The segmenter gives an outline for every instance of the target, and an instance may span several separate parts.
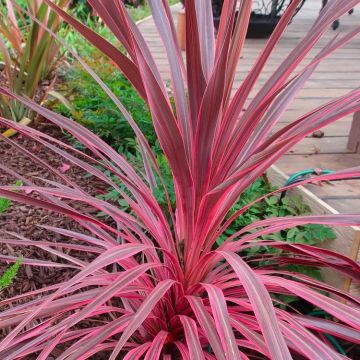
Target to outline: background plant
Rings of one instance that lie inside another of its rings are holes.
[[[21,265],[22,260],[20,259],[22,258],[18,258],[16,262],[7,269],[0,277],[0,291],[5,288],[11,285],[12,282],[16,276]]]
[[[133,131],[131,127],[106,93],[100,90],[98,85],[91,76],[79,64],[75,63],[71,68],[64,68],[63,81],[57,88],[58,91],[65,95],[66,98],[71,99],[72,111],[60,103],[54,106],[54,110],[70,117],[91,130],[118,151],[125,153],[129,153],[135,154],[137,146]],[[156,136],[152,124],[150,113],[143,99],[140,98],[129,82],[123,75],[118,72],[114,65],[108,63],[104,57],[94,51],[91,64],[94,64],[94,69],[113,92],[122,102],[128,110],[142,131],[146,136],[150,144],[154,147],[156,143]]]
[[[33,17],[37,19],[43,24],[56,33],[59,29],[61,23],[60,19],[55,12],[49,10],[48,6],[40,0],[34,0],[23,2],[18,2],[10,0],[0,2],[0,50],[4,63],[4,72],[8,88],[15,93],[23,95],[35,100],[40,103],[45,99],[52,86],[54,80],[56,68],[63,55],[60,51],[60,46],[55,39],[36,22],[24,14],[23,9],[31,13]],[[0,96],[0,114],[15,121],[20,121],[25,117],[31,117],[29,110],[20,103],[16,101]],[[62,8],[66,8],[71,0],[60,0],[56,3]],[[47,81],[46,85],[43,81]]]
[[[17,130],[56,152],[66,160],[117,190],[129,206],[130,212],[87,193],[66,176],[31,154],[32,160],[42,164],[62,181],[36,186],[29,181],[15,193],[12,187],[0,186],[0,195],[67,215],[81,224],[87,231],[77,232],[55,228],[50,229],[73,240],[53,243],[22,238],[18,235],[0,240],[4,243],[39,246],[58,256],[62,261],[39,263],[38,259],[25,259],[29,265],[69,267],[77,273],[70,279],[0,303],[11,306],[2,312],[0,327],[12,329],[0,344],[0,355],[4,358],[21,358],[35,353],[41,360],[61,350],[60,359],[85,359],[103,351],[110,360],[123,359],[249,359],[263,357],[280,360],[299,355],[309,359],[344,359],[325,339],[325,334],[359,344],[360,317],[359,299],[305,275],[286,269],[287,264],[328,267],[359,280],[360,266],[342,255],[306,244],[294,244],[264,239],[267,235],[305,224],[360,225],[360,215],[283,216],[256,221],[240,229],[217,246],[217,241],[238,217],[255,204],[248,204],[232,214],[228,213],[241,194],[277,160],[306,135],[360,108],[360,89],[320,106],[269,137],[272,129],[322,59],[347,42],[359,32],[360,27],[328,43],[299,72],[293,72],[310,52],[332,22],[359,2],[354,0],[330,1],[307,35],[287,56],[251,101],[248,96],[298,4],[293,1],[249,74],[230,98],[236,68],[244,41],[253,1],[241,1],[239,15],[235,21],[236,0],[225,1],[216,42],[210,3],[199,0],[188,2],[186,11],[187,37],[186,69],[178,46],[167,1],[150,0],[155,22],[168,52],[175,108],[170,100],[167,88],[139,31],[120,2],[89,0],[96,12],[120,40],[127,55],[46,0],[61,16],[111,58],[149,106],[156,134],[172,173],[176,203],[174,212],[169,199],[167,214],[155,198],[156,176],[161,177],[157,162],[146,139],[120,101],[92,71],[88,70],[113,99],[136,133],[144,164],[144,173],[131,166],[127,160],[86,128],[5,89],[1,93],[22,103],[72,134],[86,147],[86,152],[79,152],[58,140],[30,128],[14,124]],[[326,312],[329,319],[308,316],[281,302],[281,296],[295,296]],[[360,175],[359,167],[314,177],[318,181],[352,178]],[[288,251],[286,256],[275,254],[248,256],[242,253],[262,246]],[[79,202],[101,211],[113,221],[103,221],[75,208]],[[79,252],[96,254],[94,260],[84,261]],[[315,180],[311,178],[277,191],[281,191]],[[37,192],[42,199],[31,197],[25,191]],[[114,176],[125,186],[125,191],[113,180]],[[1,119],[2,125],[11,126],[11,121]],[[30,298],[23,305],[15,303]]]

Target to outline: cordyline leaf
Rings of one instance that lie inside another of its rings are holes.
[[[150,313],[151,313],[153,309],[170,288],[174,285],[174,281],[170,280],[164,280],[157,285],[154,289],[145,299],[137,311],[133,316],[129,324],[118,342],[109,359],[110,360],[115,360],[118,355],[122,349],[125,343],[145,320]]]
[[[191,359],[194,359],[205,360],[205,359],[202,347],[200,341],[198,333],[196,324],[194,320],[185,316],[180,316],[180,319],[183,326],[186,339],[187,346],[189,350],[189,354]]]
[[[212,4],[209,2],[198,0],[194,0],[195,4],[197,20],[197,23],[199,27],[199,38],[201,58],[202,66],[204,75],[206,79],[209,79],[213,71],[215,60],[215,33],[213,21]]]
[[[280,323],[281,328],[288,341],[297,351],[305,356],[309,359],[315,359],[315,358],[331,360],[340,360],[345,358],[327,345],[326,345],[309,331],[305,329],[295,321],[290,317],[285,317],[289,323]]]
[[[144,360],[155,360],[159,359],[164,345],[169,333],[165,331],[160,331],[155,337],[150,347],[147,352],[145,357]]]
[[[237,254],[226,252],[219,252],[231,266],[234,270],[242,285],[243,285],[253,307],[254,312],[268,347],[271,357],[275,359],[292,359],[288,348],[281,332],[275,312],[272,303],[271,298],[262,281],[244,261]]]
[[[245,325],[234,317],[231,318],[232,325],[233,327],[249,340],[249,341],[256,350],[261,353],[268,356],[268,349],[263,339],[257,332],[250,329]]]
[[[294,294],[302,298],[319,307],[340,320],[356,329],[360,330],[360,307],[354,307],[337,301],[329,297],[323,295],[298,282],[277,277],[264,275],[259,278],[267,286],[273,285],[285,288]]]
[[[79,267],[72,265],[70,265],[59,263],[48,261],[35,259],[25,258],[27,257],[22,257],[22,264],[26,265],[30,265],[44,267],[66,268],[69,268],[78,269]],[[0,255],[0,260],[3,261],[14,263],[18,262],[18,257],[14,256],[4,255]]]
[[[150,347],[152,345],[149,343],[144,343],[146,344],[142,344],[131,350],[124,356],[124,360],[139,360],[146,352]]]
[[[58,345],[61,338],[64,334],[61,332],[54,338],[46,348],[42,351],[38,357],[38,360],[47,360],[56,346]]]
[[[296,272],[292,272],[283,270],[257,270],[258,273],[262,273],[266,275],[277,275],[289,277],[289,278],[307,285],[314,289],[318,289],[319,291],[323,291],[330,294],[335,298],[337,296],[343,301],[350,303],[352,303],[356,306],[360,305],[360,299],[342,291],[335,287],[326,284],[321,281],[318,281],[310,277]]]
[[[137,253],[146,249],[146,247],[142,245],[132,244],[127,244],[125,245],[120,245],[117,250],[112,249],[109,251],[103,254],[92,263],[90,264],[78,274],[69,281],[64,283],[58,290],[45,301],[33,312],[22,321],[0,344],[0,351],[4,349],[8,345],[9,345],[16,335],[22,330],[23,326],[33,319],[36,315],[63,291],[75,284],[79,281],[97,270],[102,268],[112,263],[131,256]]]
[[[300,181],[278,189],[271,192],[265,195],[246,205],[242,208],[231,215],[221,228],[218,233],[221,234],[228,228],[233,221],[247,211],[250,207],[263,200],[273,195],[288,191],[293,188],[303,185],[314,182],[315,183],[325,181],[331,181],[343,179],[351,179],[360,177],[360,167],[355,167],[348,169],[344,170],[336,171],[330,174],[319,175],[306,179]]]
[[[356,226],[360,221],[360,214],[330,214],[328,215],[313,215],[290,217],[284,217],[270,218],[254,222],[239,231],[236,236],[246,233],[254,229],[269,226],[292,226],[303,225],[309,223],[326,224],[330,224],[336,226]]]
[[[120,333],[126,328],[130,321],[131,315],[124,315],[113,321],[108,323],[100,328],[98,331],[92,333],[86,338],[84,338],[67,349],[59,358],[59,360],[63,360],[67,359],[76,360],[82,357],[86,358],[87,354],[92,351],[94,347],[106,340],[113,335]],[[147,351],[145,347],[144,352]],[[150,346],[150,344],[147,345]]]
[[[191,306],[200,325],[203,329],[208,339],[210,345],[217,359],[221,360],[226,358],[224,355],[224,349],[222,348],[221,341],[218,334],[216,330],[216,326],[214,320],[207,311],[203,304],[201,299],[193,296],[188,296],[187,298]]]
[[[185,344],[179,341],[176,341],[175,344],[179,351],[182,357],[182,359],[187,360],[191,360],[189,353],[189,350]]]
[[[237,347],[235,338],[230,322],[230,317],[228,312],[224,294],[222,292],[219,288],[209,284],[202,284],[208,293],[211,307],[216,326],[217,331],[221,340],[224,350],[224,354],[226,359],[240,359],[239,351]]]
[[[69,328],[73,326],[80,321],[85,318],[94,311],[101,305],[113,297],[117,293],[119,292],[132,282],[136,280],[138,277],[142,276],[145,272],[154,267],[154,264],[149,263],[147,264],[142,264],[119,275],[117,279],[110,285],[104,288],[102,292],[89,303],[78,313],[70,319],[64,321],[60,323],[57,327],[62,328],[66,325],[65,329]]]
[[[188,84],[189,94],[190,120],[193,134],[195,134],[197,125],[197,118],[202,98],[206,85],[206,79],[202,68],[201,51],[200,46],[199,31],[197,22],[195,1],[187,1],[185,14],[186,18],[186,31],[192,36],[186,36],[186,59],[187,78]]]
[[[191,145],[189,142],[192,137],[190,125],[188,119],[188,106],[185,85],[183,75],[185,72],[181,53],[176,38],[173,33],[168,31],[168,29],[172,22],[172,18],[168,16],[167,2],[165,1],[161,2],[157,0],[150,0],[149,4],[152,10],[154,20],[159,30],[159,33],[162,38],[168,56],[171,73],[174,96],[176,106],[179,125],[186,141],[186,146],[188,157],[191,158]]]
[[[252,1],[243,1],[240,3],[240,7],[238,11],[238,16],[234,30],[232,29],[231,22],[228,25],[228,31],[234,31],[231,41],[229,46],[231,50],[229,54],[228,65],[226,71],[226,80],[224,92],[224,102],[227,103],[230,97],[232,87],[236,72],[236,68],[243,48],[250,19],[252,7]]]
[[[332,321],[326,320],[319,318],[308,316],[295,315],[294,317],[298,322],[304,326],[313,330],[318,331],[332,335],[337,337],[342,338],[355,343],[360,344],[360,332],[348,327],[341,324],[336,323]]]
[[[284,14],[280,19],[278,26],[275,29],[252,69],[250,71],[246,78],[235,94],[222,123],[221,131],[217,139],[218,142],[222,141],[222,144],[219,143],[220,148],[218,153],[222,154],[224,150],[224,147],[228,145],[227,142],[230,137],[238,117],[244,106],[245,102],[249,95],[253,87],[275,46],[284,32],[288,23],[292,17],[297,5],[299,4],[300,0],[294,0],[289,6]],[[216,164],[221,158],[215,158]],[[225,14],[222,14],[222,18],[225,18]],[[219,34],[221,29],[221,21],[220,25]],[[234,14],[234,10],[230,13]]]
[[[14,201],[25,203],[34,206],[63,214],[77,220],[86,221],[92,223],[112,232],[117,233],[119,232],[101,222],[95,219],[88,216],[82,214],[76,211],[65,208],[55,204],[51,204],[51,203],[36,199],[35,198],[8,190],[4,190],[0,187],[0,196],[5,197]]]

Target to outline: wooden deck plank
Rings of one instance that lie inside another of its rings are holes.
[[[344,198],[340,198],[340,197],[336,199],[324,197],[323,200],[331,206],[335,208],[341,213],[347,213],[351,208],[353,214],[360,214],[360,207],[358,206],[360,199],[360,197],[348,198],[350,199]]]
[[[290,154],[297,155],[304,155],[309,154],[307,155],[328,154],[341,154],[352,153],[347,148],[347,137],[332,137],[314,138],[310,137],[305,139],[298,144],[289,151]]]

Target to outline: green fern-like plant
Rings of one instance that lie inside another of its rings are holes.
[[[16,262],[7,269],[0,278],[0,290],[1,290],[7,287],[11,284],[13,280],[16,276],[20,267],[22,262],[22,257],[18,258]]]

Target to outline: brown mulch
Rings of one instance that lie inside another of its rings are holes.
[[[13,202],[10,208],[4,213],[0,215],[0,238],[11,238],[5,232],[12,232],[23,236],[29,239],[56,242],[69,242],[71,239],[38,227],[41,225],[46,225],[81,232],[85,231],[78,223],[67,217],[44,209],[35,208],[24,204]],[[23,265],[11,286],[0,292],[0,300],[6,298],[44,287],[70,278],[75,271],[70,269],[39,267]],[[16,172],[20,175],[38,185],[44,185],[43,179],[62,182],[46,169],[36,164],[24,154],[0,140],[0,163]],[[66,162],[58,155],[30,139],[17,135],[15,139],[17,143],[29,150],[40,158],[45,160],[53,167],[59,170]],[[31,246],[19,247],[0,244],[0,254],[12,256],[62,262],[56,256],[36,247]],[[72,166],[66,171],[65,175],[90,194],[95,195],[102,193],[106,190],[106,186],[101,182],[85,176],[86,174],[82,169]],[[37,129],[59,139],[63,139],[64,135],[60,129],[46,122],[37,124]],[[0,168],[0,185],[14,185],[18,178],[3,172]],[[0,260],[0,275],[10,265]],[[78,210],[82,204],[70,204]],[[75,257],[84,256],[84,253],[77,253]],[[85,209],[91,213],[96,211],[93,209]],[[92,259],[86,253],[86,261]],[[31,195],[36,197],[36,193]]]
[[[13,238],[8,232],[15,233],[34,241],[44,241],[69,243],[74,242],[81,245],[81,242],[44,229],[38,226],[44,225],[71,230],[76,232],[87,233],[85,229],[76,222],[65,216],[46,210],[19,203],[12,202],[10,208],[5,212],[0,214],[0,239]],[[76,272],[76,270],[65,268],[42,267],[25,265],[21,265],[20,269],[13,282],[7,289],[0,289],[0,301],[70,279]],[[56,169],[62,168],[68,178],[75,183],[89,194],[95,196],[106,192],[107,187],[103,182],[96,179],[87,177],[85,172],[74,165],[65,170],[64,165],[69,165],[61,156],[47,149],[43,146],[30,139],[17,134],[13,139],[19,144],[43,160]],[[41,179],[63,182],[46,169],[36,164],[24,154],[0,139],[0,163],[30,181],[40,186],[45,185]],[[66,261],[35,246],[29,246],[23,247],[4,244],[0,243],[0,257],[2,255],[65,263]],[[69,138],[58,128],[41,118],[36,124],[36,129],[65,142],[69,142]],[[16,176],[11,175],[0,168],[0,185],[13,185],[20,179]],[[94,254],[61,249],[66,253],[86,262],[92,261]],[[63,200],[74,208],[90,215],[95,215],[97,211],[81,204]],[[49,82],[44,82],[35,97],[38,101],[43,97]],[[0,258],[0,276],[7,270],[11,263]],[[103,360],[108,359],[108,352],[101,352],[88,359]],[[4,73],[0,67],[0,86],[6,86],[6,79]],[[0,331],[0,340],[8,333],[9,329]],[[78,327],[86,327],[90,325],[84,320]],[[31,360],[38,357],[30,355],[26,359]],[[34,198],[41,198],[35,193],[30,193]],[[29,299],[24,298],[17,303],[25,302]],[[0,126],[0,133],[6,130]],[[58,347],[57,351],[62,352],[62,348]],[[0,308],[0,310],[4,310],[8,306]],[[101,321],[107,320],[103,317]],[[110,220],[106,223],[111,224]]]

